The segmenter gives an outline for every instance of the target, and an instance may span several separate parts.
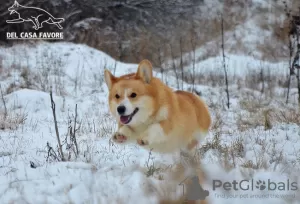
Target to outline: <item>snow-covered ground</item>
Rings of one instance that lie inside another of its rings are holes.
[[[169,180],[167,171],[171,165],[178,160],[178,155],[161,155],[149,152],[134,144],[125,146],[112,143],[109,138],[116,128],[115,122],[109,114],[107,100],[107,90],[103,80],[103,72],[106,67],[117,75],[136,71],[137,65],[118,62],[104,53],[83,45],[76,45],[68,43],[43,43],[35,45],[22,45],[0,49],[0,82],[8,115],[4,121],[5,109],[0,96],[0,203],[134,203],[157,203],[163,197],[173,195],[168,189],[172,189],[177,196],[182,194],[181,182]],[[213,127],[206,140],[199,148],[202,158],[202,163],[208,178],[203,188],[211,192],[207,200],[214,204],[233,203],[248,203],[293,204],[300,203],[299,190],[291,190],[292,182],[300,188],[299,170],[300,164],[300,130],[297,118],[296,104],[284,105],[283,89],[276,87],[272,100],[257,91],[231,86],[231,107],[228,111],[225,107],[225,97],[222,87],[212,87],[197,85],[197,90],[201,91],[202,97],[209,105],[214,121]],[[228,69],[234,71],[229,73],[241,75],[250,68],[254,69],[258,66],[281,66],[265,62],[258,62],[247,56],[232,56],[233,62],[228,64]],[[57,143],[49,94],[49,90],[53,91],[59,130],[65,154],[70,157],[68,162],[58,162],[48,149],[52,146],[57,155]],[[76,135],[80,152],[77,159],[69,148],[69,126],[73,126],[76,103],[78,107],[77,130]],[[213,190],[213,180],[219,180],[223,183],[253,179],[253,189],[241,190],[247,188],[247,182],[242,182],[238,190],[225,191],[220,188]],[[197,64],[208,69],[199,73],[204,74],[215,69],[213,64],[219,61],[212,58]],[[269,108],[273,114],[270,118],[273,128],[266,130],[264,113]],[[175,87],[176,79],[171,74],[163,76],[170,86]],[[260,180],[267,185],[267,189],[263,189],[263,185],[256,184]],[[291,103],[296,92],[293,88],[291,94]],[[191,85],[184,83],[184,88],[188,89]],[[269,182],[276,182],[277,190],[272,190],[275,184]],[[161,78],[159,73],[154,74]]]

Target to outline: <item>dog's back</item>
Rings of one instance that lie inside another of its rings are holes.
[[[197,117],[197,121],[199,126],[202,130],[203,132],[207,132],[211,124],[211,120],[209,112],[207,107],[201,98],[190,92],[183,91],[177,90],[179,91],[175,91],[175,92],[179,99],[179,101],[183,100],[184,101],[190,103],[191,107],[193,107]]]

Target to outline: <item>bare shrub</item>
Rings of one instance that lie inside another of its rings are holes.
[[[156,167],[154,161],[153,163],[153,158],[151,150],[150,150],[148,155],[148,159],[146,163],[147,170],[146,175],[147,177],[154,176],[154,174],[160,171],[161,169],[158,167]]]
[[[249,114],[243,113],[239,113],[237,117],[236,122],[238,129],[238,130],[242,132],[250,129],[259,127],[264,125],[263,116],[255,113],[247,113]]]
[[[297,109],[289,108],[287,108],[283,110],[278,110],[273,113],[272,114],[272,119],[275,121],[282,123],[290,124],[292,123],[300,125],[300,111]]]
[[[112,124],[113,119],[112,118],[110,115],[106,114],[101,118],[101,120],[100,121],[102,125],[101,129],[98,131],[97,132],[97,136],[102,137],[110,137],[114,131],[116,126],[116,124]]]
[[[6,118],[4,113],[0,111],[0,129],[3,130],[17,130],[21,125],[25,125],[24,124],[27,119],[27,113],[23,112],[16,113],[15,111],[10,112],[9,110]]]
[[[242,138],[238,138],[232,142],[230,146],[230,148],[229,148],[232,153],[233,156],[238,157],[244,157],[245,153],[244,142]]]
[[[220,130],[224,124],[224,123],[221,112],[218,111],[218,113],[217,111],[213,120],[213,122],[211,128],[212,130],[217,131],[215,130]]]
[[[272,100],[267,100],[262,96],[261,95],[257,96],[253,93],[249,92],[246,92],[246,93],[239,102],[240,107],[243,109],[248,111],[249,112],[255,113],[264,108],[270,105],[271,101]]]
[[[198,75],[196,72],[195,77],[195,83],[198,84],[202,84],[209,85],[213,87],[218,87],[225,83],[224,80],[224,76],[223,74],[219,74],[214,72],[208,72],[210,73],[203,74],[199,73]]]
[[[51,107],[53,115],[53,120],[55,128],[56,136],[58,144],[58,149],[59,157],[61,161],[65,161],[64,153],[62,149],[62,146],[60,136],[59,134],[57,121],[56,114],[56,110],[55,103],[53,99],[53,95],[51,90],[50,93]]]
[[[227,105],[226,103],[228,110],[230,106],[230,104],[229,89],[228,85],[229,87],[228,80],[228,73],[226,63],[225,49],[224,32],[224,18],[222,13],[221,16],[221,34],[222,42],[221,46],[222,52],[222,63],[224,72],[225,84],[225,90],[227,98]]]
[[[79,152],[76,135],[80,128],[80,124],[79,126],[77,126],[78,120],[77,105],[76,103],[75,110],[75,114],[72,118],[69,114],[68,119],[68,129],[67,133],[63,142],[63,145],[66,145],[66,149],[68,152],[68,161],[70,161],[73,154],[77,158],[79,154]]]
[[[254,165],[252,160],[248,160],[242,164],[241,167],[246,168],[250,168],[254,169]]]
[[[207,144],[202,145],[200,149],[199,148],[200,155],[204,155],[208,150],[217,150],[221,153],[223,153],[227,151],[225,147],[221,145],[220,132],[216,132],[213,139],[212,140],[212,141],[205,143]]]
[[[241,158],[244,157],[245,153],[244,141],[240,138],[238,138],[232,142],[228,145],[224,144],[222,144],[220,136],[221,136],[221,132],[216,132],[213,139],[202,146],[199,150],[199,153],[202,157],[207,151],[212,150],[214,150],[214,152],[220,160],[219,160],[224,169],[229,170],[234,168],[240,165],[237,158]]]
[[[20,110],[18,111],[13,108],[8,107],[6,103],[6,99],[5,99],[3,91],[1,85],[0,86],[0,103],[2,103],[3,109],[0,109],[0,129],[3,130],[7,130],[7,129],[11,130],[15,130],[19,128],[19,126],[24,124],[27,118],[27,113],[24,112],[26,111]]]
[[[268,110],[270,109],[266,110],[263,112],[264,120],[264,128],[265,130],[269,130],[272,129],[272,125],[270,119],[270,112],[269,114],[270,110]]]
[[[3,104],[4,110],[3,116],[4,118],[2,119],[6,119],[8,112],[7,114],[7,109],[6,102],[4,96],[4,95],[1,84],[0,83],[0,88],[1,100]]]

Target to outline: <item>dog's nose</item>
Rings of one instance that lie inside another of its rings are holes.
[[[126,107],[122,105],[123,106],[118,106],[117,108],[117,112],[121,115],[123,115],[125,113],[126,109]]]

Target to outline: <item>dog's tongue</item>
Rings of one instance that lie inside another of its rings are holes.
[[[130,117],[131,116],[122,116],[121,115],[120,120],[123,124],[125,124],[129,121]]]

